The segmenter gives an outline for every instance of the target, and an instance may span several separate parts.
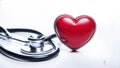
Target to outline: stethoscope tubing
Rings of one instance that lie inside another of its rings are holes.
[[[36,57],[38,58],[29,56],[21,55],[17,54],[10,51],[6,49],[1,46],[0,47],[0,52],[4,55],[8,57],[16,60],[25,61],[37,62],[38,61],[43,61],[53,58],[57,56],[60,50],[58,47],[55,51],[48,55],[44,57]],[[29,29],[13,28],[14,29],[6,29],[6,31],[4,31],[4,29],[0,27],[0,32],[4,32],[4,33],[7,31],[11,33],[21,32],[25,32],[37,34],[41,36],[42,38],[43,34],[40,32],[35,30]],[[57,48],[56,47],[52,41],[50,40],[55,37],[56,37],[56,34],[53,34],[47,37],[43,37],[42,39],[44,43],[44,41],[49,41],[50,43],[53,47],[53,48]],[[26,41],[14,38],[10,36],[11,37],[8,38],[19,41],[25,43],[29,42],[27,41]],[[40,39],[33,39],[29,38],[29,40],[36,41],[42,40]],[[6,35],[7,36],[8,36],[10,35],[7,35],[7,32]]]

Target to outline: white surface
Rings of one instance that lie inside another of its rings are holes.
[[[71,53],[69,49],[65,46],[62,44],[60,44],[61,50],[59,55],[55,58],[47,61],[41,62],[21,62],[10,59],[0,54],[0,68],[46,68],[120,68],[120,57],[119,59],[120,53],[120,35],[120,7],[119,9],[120,4],[119,0],[0,0],[0,26],[3,26],[7,28],[16,28],[14,27],[23,28],[29,28],[37,30],[42,32],[47,35],[54,33],[54,26],[53,28],[54,21],[56,18],[58,16],[62,14],[69,14],[75,17],[79,16],[80,15],[88,15],[94,18],[96,22],[97,26],[97,28],[96,32],[94,36],[90,42],[83,47],[78,50],[79,51],[75,53]]]

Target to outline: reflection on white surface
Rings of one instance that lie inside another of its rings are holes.
[[[55,58],[47,61],[41,62],[21,62],[10,59],[0,54],[0,68],[12,68],[10,67],[19,68],[34,68],[32,67],[39,68],[85,68],[120,68],[120,57],[119,59],[120,53],[120,41],[119,43],[120,37],[120,13],[120,9],[115,7],[117,7],[120,6],[119,1],[120,0],[81,0],[41,0],[0,0],[0,26],[3,26],[7,28],[17,28],[15,27],[22,28],[29,28],[37,30],[42,32],[47,35],[49,35],[55,33],[54,30],[54,26],[53,28],[54,21],[57,16],[65,13],[70,14],[75,17],[79,16],[80,15],[89,15],[95,19],[97,25],[97,29],[95,35],[89,43],[88,43],[83,47],[78,50],[79,51],[75,53],[71,53],[69,49],[65,46],[63,44],[59,44],[59,45],[61,49],[60,54]]]

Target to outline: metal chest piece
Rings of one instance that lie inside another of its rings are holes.
[[[29,29],[5,29],[2,27],[0,27],[0,52],[4,55],[10,58],[21,61],[30,61],[34,62],[39,61],[43,61],[53,58],[57,56],[59,52],[59,47],[53,42],[53,38],[57,37],[56,36],[55,34],[45,37],[47,36],[45,36],[41,33],[37,31]]]

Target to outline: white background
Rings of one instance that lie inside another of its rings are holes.
[[[60,42],[60,48],[61,50],[58,56],[58,57],[55,58],[47,61],[39,62],[24,62],[16,61],[6,57],[1,54],[0,55],[0,68],[46,68],[120,68],[120,22],[120,4],[119,0],[0,0],[0,26],[2,26],[8,28],[29,28],[37,30],[42,32],[46,35],[49,35],[55,33],[53,25],[56,18],[57,17],[62,14],[69,14],[75,17],[82,15],[88,15],[94,18],[96,22],[97,26],[97,28],[96,32],[94,36],[90,41],[89,43],[88,43],[83,47],[78,50],[78,52],[74,53],[70,52],[70,49],[68,48]]]

